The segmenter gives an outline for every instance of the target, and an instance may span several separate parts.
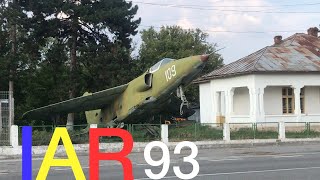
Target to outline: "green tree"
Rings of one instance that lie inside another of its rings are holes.
[[[33,22],[36,27],[35,30],[38,35],[45,38],[52,37],[65,44],[67,48],[69,56],[68,66],[69,68],[69,99],[79,95],[82,84],[81,74],[82,68],[87,68],[88,73],[97,62],[91,62],[100,58],[105,52],[100,52],[101,48],[107,48],[108,53],[114,53],[112,47],[130,49],[131,37],[137,33],[136,29],[140,23],[140,19],[133,19],[138,9],[138,6],[133,6],[131,2],[127,2],[124,0],[102,0],[98,1],[84,0],[56,0],[58,1],[47,0],[31,1],[31,9],[33,13]],[[68,114],[68,124],[73,124],[74,120],[74,114]],[[108,60],[104,59],[102,64]],[[90,89],[96,89],[95,86]],[[102,69],[104,66],[100,66]],[[81,58],[86,57],[87,59]],[[85,67],[81,66],[88,65]]]
[[[134,78],[134,74],[132,73],[133,65],[135,65],[131,59],[130,54],[131,51],[124,47],[122,47],[116,44],[111,44],[106,47],[96,47],[95,46],[96,50],[88,51],[82,53],[80,59],[82,67],[82,71],[85,85],[83,86],[85,91],[89,91],[94,92],[127,83]]]
[[[37,68],[28,69],[24,71],[24,75],[20,78],[22,89],[21,87],[21,92],[24,98],[19,101],[19,105],[17,108],[17,113],[18,117],[21,117],[23,113],[28,110],[36,108],[41,106],[50,104],[55,103],[58,101],[62,101],[68,98],[68,88],[67,84],[68,78],[68,69],[65,64],[68,59],[65,46],[62,44],[51,38],[47,39],[47,45],[41,48],[40,50],[42,54],[41,61],[37,64]],[[37,125],[48,124],[52,124],[52,121],[50,120],[43,122],[35,120],[32,124]],[[20,124],[30,124],[30,122],[20,122]]]
[[[199,29],[189,30],[185,30],[178,26],[169,26],[165,27],[161,27],[160,31],[156,31],[153,27],[142,31],[142,44],[140,49],[137,63],[139,68],[138,71],[140,73],[144,71],[158,61],[165,57],[177,59],[189,56],[203,54],[207,53],[211,53],[215,51],[217,45],[208,42],[208,34],[204,33]],[[220,54],[214,53],[210,57],[208,62],[205,68],[200,75],[203,75],[223,65],[223,59]],[[198,102],[199,97],[198,92],[198,86],[189,86],[186,92],[187,97],[192,101]]]
[[[30,28],[30,18],[28,18],[26,11],[27,5],[24,1],[14,0],[10,1],[0,0],[0,34],[1,38],[0,43],[0,67],[1,71],[0,73],[1,79],[0,81],[1,85],[0,90],[8,90],[14,92],[14,96],[16,104],[16,109],[18,103],[23,97],[20,90],[21,84],[21,79],[24,74],[25,70],[30,68],[31,66],[35,64],[40,55],[38,51],[39,44],[34,42],[34,35]]]

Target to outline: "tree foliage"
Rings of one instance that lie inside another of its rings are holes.
[[[0,67],[2,71],[1,74],[2,80],[7,81],[11,80],[15,81],[19,78],[19,74],[25,69],[28,64],[33,64],[35,60],[39,57],[39,53],[37,51],[38,46],[33,40],[33,34],[30,30],[30,22],[27,16],[24,12],[25,8],[20,1],[13,0],[9,2],[1,0],[0,3],[0,61],[1,59]]]
[[[140,22],[140,18],[135,18],[138,7],[124,0],[102,0],[98,1],[84,0],[60,0],[54,1],[50,0],[24,1],[15,0],[13,4],[6,1],[1,1],[0,19],[1,23],[0,34],[1,39],[0,44],[0,68],[5,69],[0,75],[6,78],[0,78],[1,90],[7,90],[10,69],[15,69],[15,91],[16,117],[21,117],[22,113],[30,109],[46,105],[81,95],[86,91],[96,91],[118,85],[132,78],[132,74],[128,73],[131,61],[131,37],[137,34],[137,28]],[[12,56],[11,25],[16,24],[17,52],[14,58]],[[36,124],[43,123],[35,121]]]
[[[34,16],[33,19],[40,27],[36,29],[38,34],[45,37],[53,37],[66,46],[70,55],[69,70],[69,79],[68,84],[69,90],[69,98],[73,98],[79,95],[80,91],[78,90],[82,87],[80,75],[82,71],[80,65],[79,56],[83,54],[100,54],[102,49],[106,49],[110,52],[123,47],[129,49],[131,41],[130,35],[134,35],[137,33],[136,29],[141,19],[133,20],[138,8],[137,6],[132,6],[132,2],[127,2],[123,0],[104,0],[100,1],[84,0],[58,0],[53,2],[52,0],[40,0],[32,2],[31,7]],[[105,65],[107,58],[102,61],[91,61],[98,59],[93,59],[90,57],[89,61],[83,58],[81,59],[83,64],[98,64],[102,67],[107,67]],[[74,118],[71,113],[68,117],[68,123],[73,124]]]
[[[86,91],[94,92],[126,83],[141,73],[164,57],[180,58],[192,55],[214,52],[216,45],[208,43],[208,35],[200,30],[184,30],[177,26],[163,27],[159,32],[152,28],[142,31],[142,42],[138,58],[134,60],[130,55],[132,51],[132,37],[137,34],[137,28],[140,23],[140,18],[135,17],[138,7],[125,0],[101,0],[97,1],[87,0],[15,0],[10,3],[0,0],[0,90],[8,90],[8,81],[14,81],[15,115],[17,119],[28,110],[82,95]],[[214,54],[204,72],[210,71],[222,64],[222,57],[218,54]],[[196,87],[188,89],[189,94],[197,100]],[[34,120],[33,124],[52,124],[51,120],[43,122]],[[24,122],[20,120],[16,124],[30,124],[30,121]],[[61,117],[60,123],[66,123],[66,117]],[[77,114],[76,118],[81,119],[82,115]],[[80,124],[85,121],[75,121]]]

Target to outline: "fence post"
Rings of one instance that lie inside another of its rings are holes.
[[[169,142],[168,137],[168,125],[166,124],[162,124],[161,127],[161,141],[165,143],[168,143]]]
[[[286,139],[285,130],[285,124],[282,120],[280,123],[279,121],[279,132],[278,139],[281,140],[285,140]]]
[[[194,137],[196,141],[197,139],[197,123],[194,123],[195,127],[195,136]]]
[[[0,138],[2,134],[2,125],[3,127],[2,122],[2,104],[0,101]]]
[[[252,127],[253,125],[253,138],[256,139],[255,137],[256,137],[257,124],[255,123],[253,123]]]
[[[8,104],[9,118],[7,125],[9,125],[6,127],[11,127],[13,120],[12,120],[13,118],[13,114],[12,107],[13,103],[12,105],[13,101],[12,103],[13,96],[13,92],[11,91],[7,92],[9,93],[8,96]]]
[[[97,124],[90,124],[90,128],[97,128]]]
[[[18,131],[18,126],[16,125],[12,125],[10,128],[10,145],[13,147],[18,147],[19,145],[18,136],[19,138]]]
[[[305,128],[307,132],[307,138],[310,138],[310,122],[306,122],[306,128]]]
[[[228,141],[230,141],[230,127],[229,123],[224,123],[223,126],[223,140]]]

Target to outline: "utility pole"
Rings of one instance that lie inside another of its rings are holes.
[[[73,19],[72,24],[72,33],[71,42],[72,44],[70,48],[70,57],[71,61],[70,66],[70,81],[69,98],[71,99],[75,97],[76,92],[76,80],[77,58],[76,54],[77,48],[76,44],[77,40],[77,28],[76,30],[77,23],[76,25],[77,20],[75,19]],[[72,130],[73,130],[74,121],[75,115],[74,113],[69,113],[67,119],[67,129]]]
[[[13,111],[14,107],[14,100],[13,96],[14,90],[14,83],[15,67],[14,62],[13,62],[16,57],[17,49],[17,32],[16,23],[12,20],[10,24],[11,24],[10,31],[11,49],[12,56],[13,58],[11,59],[9,75],[9,123],[8,121],[9,128],[13,123],[14,125],[14,115]],[[15,11],[16,7],[16,0],[12,0],[12,7]],[[14,18],[16,17],[12,17],[10,18]]]
[[[2,126],[3,128],[2,121],[2,104],[0,100],[0,137],[1,139],[2,131]]]

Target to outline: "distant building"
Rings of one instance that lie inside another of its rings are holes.
[[[311,121],[320,122],[320,40],[318,37],[318,28],[308,28],[308,34],[300,33],[295,34],[283,40],[281,36],[274,37],[274,45],[266,47],[243,58],[214,71],[196,80],[200,87],[200,115],[202,123],[219,123],[225,121],[231,123],[254,122],[277,122],[281,121],[290,122],[298,122]]]
[[[8,105],[9,107],[9,103],[8,99],[1,98],[3,93],[1,91],[0,94],[0,134],[1,134],[3,126],[7,126],[8,124],[9,114],[9,110]]]
[[[192,116],[188,117],[188,121],[189,120],[197,122],[200,122],[200,109],[199,105],[193,107],[192,108],[195,112]]]

